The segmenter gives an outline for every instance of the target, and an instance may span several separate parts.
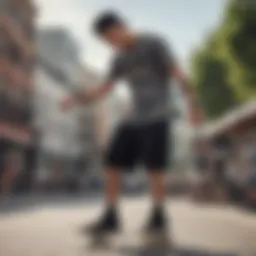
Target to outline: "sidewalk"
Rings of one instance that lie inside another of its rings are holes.
[[[94,203],[81,199],[71,203],[71,201],[52,204],[45,204],[40,207],[26,209],[21,211],[4,214],[0,214],[0,256],[64,256],[117,255],[124,255],[115,251],[109,252],[106,251],[102,254],[88,251],[88,239],[81,237],[78,231],[82,224],[87,223],[96,218],[102,206],[97,199]],[[206,252],[227,253],[237,252],[235,255],[248,256],[256,256],[256,216],[228,207],[218,206],[204,206],[196,205],[185,200],[174,200],[168,203],[168,211],[172,218],[172,231],[174,239],[178,247],[191,250],[198,250]],[[134,199],[124,199],[121,206],[123,217],[125,230],[121,238],[120,243],[126,248],[135,248],[140,238],[138,234],[141,227],[145,221],[146,214],[150,203],[144,198],[138,198]],[[182,255],[187,256],[207,256],[207,254],[174,254],[177,256]]]

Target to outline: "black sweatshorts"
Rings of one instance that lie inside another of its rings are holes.
[[[141,164],[149,170],[152,171],[164,171],[168,164],[169,153],[171,139],[169,135],[170,133],[170,126],[169,121],[159,121],[153,123],[142,125],[134,125],[124,124],[119,126],[114,134],[107,152],[106,157],[106,165],[112,166],[119,167],[123,169],[132,169],[136,164]]]

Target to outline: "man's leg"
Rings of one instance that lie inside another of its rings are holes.
[[[101,217],[94,223],[88,227],[86,227],[86,232],[94,233],[98,233],[107,232],[117,231],[119,227],[118,211],[117,207],[119,196],[119,192],[121,181],[121,174],[119,171],[119,169],[111,166],[107,166],[106,168],[105,177],[105,187],[104,191],[105,195],[105,209]]]
[[[166,192],[166,185],[165,174],[163,171],[157,170],[151,170],[153,169],[149,170],[149,178],[151,191],[152,203],[152,207],[151,211],[146,227],[146,232],[155,232],[167,230],[165,229],[168,228],[168,220],[165,208]]]
[[[167,166],[168,160],[168,150],[170,142],[169,137],[169,125],[167,121],[161,121],[150,124],[144,128],[142,134],[144,143],[143,148],[143,160],[147,169],[149,177],[152,199],[152,203],[153,205],[146,228],[146,231],[152,232],[157,231],[161,231],[168,227],[167,218],[164,206],[167,192],[166,185],[166,174],[165,170]]]
[[[102,217],[95,223],[89,227],[89,231],[94,232],[107,232],[116,231],[120,226],[118,210],[118,203],[122,172],[121,168],[123,169],[128,168],[132,168],[137,157],[136,136],[135,132],[133,128],[128,126],[121,126],[117,131],[111,144],[107,154],[106,160],[105,181],[105,198],[106,208],[104,212]]]
[[[119,168],[108,166],[106,167],[105,188],[105,193],[106,203],[109,205],[115,205],[118,203],[120,186],[121,182],[121,174]]]
[[[160,205],[164,204],[166,197],[166,184],[165,173],[162,171],[149,170],[149,175],[151,191],[152,200],[154,203],[155,204]]]

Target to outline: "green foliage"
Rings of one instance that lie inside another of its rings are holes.
[[[219,116],[231,108],[240,103],[256,97],[256,10],[256,6],[251,6],[248,1],[231,0],[228,5],[224,13],[224,17],[221,23],[206,39],[202,47],[195,52],[192,61],[192,73],[194,81],[197,86],[199,97],[207,115],[211,119]]]
[[[223,28],[225,36],[223,42],[226,47],[226,59],[230,66],[230,80],[237,93],[238,98],[243,101],[244,101],[252,97],[256,97],[256,26],[256,5],[251,3],[253,2],[249,0],[242,1],[234,0],[229,2],[229,4],[226,10]]]
[[[227,74],[227,67],[224,62],[219,59],[207,49],[199,54],[195,61],[195,66],[197,70],[195,73],[197,73],[197,77],[195,77],[195,83],[197,86],[199,99],[206,113],[209,118],[213,118],[217,117],[221,114],[235,106],[237,102],[234,94],[230,87],[226,74]]]

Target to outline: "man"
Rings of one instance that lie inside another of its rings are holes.
[[[164,202],[166,194],[165,185],[165,169],[167,166],[167,150],[169,142],[168,136],[170,112],[168,108],[168,103],[169,99],[168,88],[170,84],[170,78],[174,77],[179,81],[188,103],[190,111],[190,117],[194,118],[195,111],[194,98],[189,86],[185,78],[178,67],[176,62],[165,43],[162,39],[150,34],[138,34],[131,30],[127,24],[115,13],[107,12],[97,18],[94,24],[94,32],[117,51],[111,67],[110,73],[105,83],[90,93],[81,94],[72,96],[64,100],[62,107],[66,109],[80,102],[88,102],[98,100],[107,94],[113,87],[116,81],[120,79],[126,80],[133,94],[133,109],[132,113],[117,130],[107,152],[106,161],[106,202],[107,206],[102,218],[87,229],[92,233],[102,232],[106,233],[116,231],[120,228],[120,223],[118,213],[118,199],[121,176],[121,170],[133,168],[139,161],[145,166],[148,172],[151,185],[151,190],[153,202],[152,210],[145,231],[147,232],[164,231],[167,227],[167,218],[164,208]]]

